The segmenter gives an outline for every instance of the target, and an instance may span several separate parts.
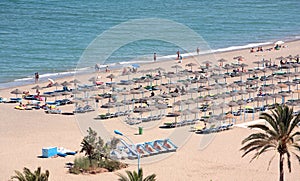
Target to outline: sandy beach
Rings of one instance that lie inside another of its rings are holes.
[[[250,180],[276,180],[278,176],[278,157],[274,159],[268,171],[268,162],[274,153],[266,154],[250,163],[251,156],[241,158],[242,152],[239,151],[243,139],[254,131],[246,128],[236,127],[226,131],[206,135],[189,132],[190,126],[171,129],[163,129],[159,128],[163,123],[173,121],[175,118],[166,118],[157,122],[143,125],[144,129],[143,135],[137,135],[137,126],[130,126],[124,123],[124,118],[117,118],[104,120],[102,121],[93,119],[102,113],[106,113],[108,109],[100,109],[98,104],[96,111],[84,114],[66,115],[47,114],[42,110],[17,110],[13,108],[19,103],[0,103],[0,148],[0,180],[9,180],[10,176],[14,175],[14,170],[22,170],[25,166],[33,170],[39,166],[50,171],[50,180],[117,180],[118,176],[114,173],[105,173],[94,175],[75,175],[69,174],[65,164],[74,161],[74,156],[51,158],[43,159],[39,157],[43,147],[55,146],[67,148],[71,150],[80,150],[80,144],[88,127],[91,126],[98,131],[103,129],[107,132],[97,133],[106,139],[114,136],[113,129],[122,130],[129,138],[138,143],[157,139],[179,137],[175,142],[179,147],[175,153],[167,153],[164,158],[151,161],[151,157],[140,160],[145,175],[155,173],[158,180]],[[246,71],[257,66],[254,62],[264,59],[269,60],[279,65],[279,60],[275,59],[281,56],[286,57],[290,55],[295,56],[300,53],[300,41],[283,43],[284,49],[266,51],[275,45],[264,46],[262,52],[256,52],[250,53],[250,49],[239,50],[206,55],[200,55],[193,58],[183,58],[183,62],[179,63],[175,60],[142,64],[139,70],[162,68],[168,71],[176,71],[170,66],[179,65],[189,70],[185,65],[192,62],[198,64],[193,69],[206,64],[202,62],[209,60],[215,65],[220,65],[217,61],[222,58],[228,61],[223,64],[240,63],[247,63]],[[143,73],[120,76],[122,69],[108,72],[92,72],[86,75],[79,75],[75,77],[83,83],[89,84],[88,80],[92,77],[101,77],[100,81],[107,82],[111,81],[105,77],[112,73],[116,75],[115,82],[126,79],[141,76]],[[300,167],[295,158],[292,158],[292,174],[285,168],[285,180],[300,180]],[[16,96],[10,93],[14,88],[0,90],[0,97],[7,98]],[[31,94],[35,94],[34,85],[25,85],[17,88],[21,90],[28,90]],[[253,121],[250,114],[245,120],[237,115],[235,124]],[[75,104],[59,107],[64,112],[72,112]],[[116,172],[124,173],[128,170],[137,170],[136,164],[132,164],[127,168]],[[53,87],[41,90],[41,93],[56,90],[55,85]],[[56,82],[71,81],[74,77],[68,77],[60,80],[55,80]],[[238,62],[234,57],[243,56],[242,61]],[[49,82],[41,82],[39,86],[46,86]],[[111,90],[96,90],[97,94]],[[240,80],[240,77],[233,77],[231,81]],[[168,108],[164,113],[171,112],[173,108]],[[152,91],[147,91],[144,96],[149,96]],[[210,142],[203,148],[204,141]],[[297,98],[296,94],[287,98]],[[52,96],[48,101],[55,100]],[[254,114],[256,120],[259,114]],[[132,89],[138,85],[131,85]],[[244,75],[245,80],[249,75]],[[296,85],[291,88],[296,90]],[[139,93],[136,97],[142,97]],[[230,96],[225,100],[231,100]],[[296,105],[295,110],[300,109]],[[221,109],[216,110],[219,114]],[[57,98],[64,98],[63,95]],[[70,94],[65,97],[70,98]]]

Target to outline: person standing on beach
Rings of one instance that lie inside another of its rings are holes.
[[[110,72],[108,65],[106,67],[106,71],[105,69],[106,72]]]
[[[176,52],[177,56],[177,60],[179,60],[180,56],[180,51],[179,50]]]
[[[37,71],[35,74],[35,83],[38,83],[39,77],[39,73]]]
[[[99,64],[95,64],[95,72],[99,72],[100,68]]]
[[[156,54],[155,52],[154,54],[154,58],[153,56],[154,62],[156,62],[156,57],[157,59]]]
[[[197,47],[196,52],[197,50],[197,55],[199,55],[200,51],[199,47]]]

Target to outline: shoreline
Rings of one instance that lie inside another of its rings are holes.
[[[184,59],[195,58],[203,56],[215,55],[216,56],[223,53],[242,51],[243,50],[247,50],[253,47],[256,48],[260,46],[264,47],[273,45],[275,43],[269,41],[265,42],[255,43],[250,43],[245,45],[235,46],[231,46],[217,49],[213,50],[208,50],[199,54],[195,52],[190,52],[181,54]],[[104,64],[100,65],[100,70],[105,71],[105,67],[108,65],[111,70],[121,69],[125,66],[129,66],[132,64],[147,64],[152,63],[169,61],[176,60],[176,54],[172,55],[166,55],[159,57],[157,57],[157,61],[155,62],[152,61],[152,57],[146,57],[146,61],[118,62],[113,63],[109,64]],[[78,70],[74,69],[70,71],[52,73],[40,74],[40,83],[48,82],[48,78],[55,79],[59,80],[60,79],[72,77],[76,75],[86,74],[90,74],[91,72],[95,71],[94,67],[88,67]],[[20,86],[24,86],[34,84],[34,75],[31,77],[27,77],[19,78],[9,82],[0,83],[0,90],[11,88],[15,88]],[[294,39],[288,38],[282,39],[286,44],[294,42],[300,41],[300,38],[296,38],[298,37],[297,35]]]

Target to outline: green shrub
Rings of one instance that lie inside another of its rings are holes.
[[[86,157],[79,157],[75,158],[73,167],[70,169],[70,173],[78,174],[82,172],[90,170],[92,168],[96,168],[97,166],[97,162],[96,160],[92,160],[92,165],[90,165],[90,160]]]
[[[102,168],[106,168],[109,172],[114,172],[112,171],[118,170],[122,168],[127,167],[127,165],[115,160],[104,160],[100,161],[100,162],[98,166]]]

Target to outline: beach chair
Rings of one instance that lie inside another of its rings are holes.
[[[178,147],[174,144],[172,143],[170,139],[166,139],[162,140],[156,140],[157,143],[166,150],[168,151],[166,152],[174,152],[176,151]]]
[[[85,113],[85,112],[82,107],[79,106],[78,108],[77,106],[73,112],[74,113]]]
[[[9,101],[5,101],[4,103],[18,103],[22,102],[22,98],[10,98]]]
[[[89,105],[87,105],[83,107],[83,111],[88,112],[94,111],[96,110]]]
[[[61,114],[61,110],[57,109],[47,109],[45,112],[48,114]]]
[[[23,106],[18,105],[18,106],[13,107],[18,110],[25,110],[25,107]]]
[[[196,134],[208,134],[212,132],[215,126],[216,125],[211,125],[211,127],[209,128],[203,128],[202,130],[198,130],[197,129]]]
[[[163,153],[165,153],[169,151],[163,147],[162,146],[159,142],[160,141],[153,141],[151,142],[147,142],[148,145],[149,143],[152,147],[152,148],[156,150],[158,154]]]
[[[143,145],[146,150],[146,152],[147,150],[150,155],[154,155],[159,154],[159,151],[153,147],[153,144],[150,144],[153,142],[145,142]]]
[[[150,156],[150,152],[144,147],[144,144],[136,144],[136,149],[138,153],[139,155],[140,153],[140,157],[146,157]]]

